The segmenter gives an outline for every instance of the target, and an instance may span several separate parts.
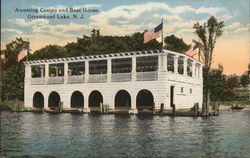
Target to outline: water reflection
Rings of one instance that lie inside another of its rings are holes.
[[[45,157],[103,157],[250,157],[249,151],[250,141],[250,127],[249,123],[250,117],[250,110],[244,110],[241,112],[231,112],[225,111],[217,117],[200,118],[184,117],[175,117],[144,115],[91,115],[85,114],[81,115],[63,114],[58,114],[54,115],[45,113],[19,113],[1,112],[1,153],[8,156],[37,155]]]

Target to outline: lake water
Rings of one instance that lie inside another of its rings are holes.
[[[81,157],[173,157],[207,157],[211,158],[218,157],[226,158],[231,157],[250,157],[250,110],[245,109],[239,112],[227,111],[222,111],[219,116],[215,116],[205,118],[157,116],[145,115],[100,115],[82,114],[84,115],[62,114],[32,113],[25,112],[21,113],[1,112],[1,152],[2,156],[11,157],[28,157],[27,154],[31,157],[70,157],[74,158]]]

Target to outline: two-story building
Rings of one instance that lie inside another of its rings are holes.
[[[64,108],[80,108],[86,111],[97,108],[102,104],[106,104],[114,111],[119,109],[136,111],[143,109],[159,110],[162,103],[165,109],[171,109],[174,103],[176,109],[184,109],[193,107],[194,103],[202,104],[203,85],[202,72],[202,63],[184,54],[166,50],[153,50],[151,51],[140,51],[98,55],[84,56],[65,58],[51,59],[31,61],[25,62],[25,107],[48,108],[57,107],[61,101]]]

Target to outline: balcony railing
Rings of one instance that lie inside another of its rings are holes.
[[[68,76],[68,80],[67,83],[84,83],[85,81],[85,76],[84,75],[81,75],[77,76]]]
[[[137,72],[136,75],[136,80],[139,81],[152,81],[157,80],[158,76],[157,75],[157,71],[154,71],[150,72]]]
[[[42,85],[46,82],[43,81],[45,81],[44,77],[40,77],[42,78],[31,78],[30,84],[31,83],[33,85]]]
[[[89,83],[100,83],[107,82],[107,74],[95,74],[93,75],[89,75],[87,81]]]
[[[117,74],[112,74],[111,79],[112,82],[122,82],[131,81],[131,73],[115,73]]]
[[[60,84],[64,83],[64,76],[59,76],[57,77],[49,77],[47,80],[47,84]]]

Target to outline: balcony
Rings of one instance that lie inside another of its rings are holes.
[[[111,81],[114,82],[124,82],[131,81],[131,73],[114,73],[116,74],[112,74],[111,77]]]
[[[63,84],[64,82],[64,76],[59,76],[57,77],[49,77],[47,80],[47,84]]]
[[[45,81],[44,77],[39,77],[41,78],[31,78],[31,81],[30,81],[32,85],[42,85],[46,82]]]
[[[149,72],[137,72],[136,75],[136,80],[139,81],[153,81],[157,80],[158,76],[157,75],[157,71],[153,71]]]
[[[76,76],[68,76],[68,82],[66,82],[72,84],[77,83],[84,83],[85,81],[85,76],[83,75],[80,75]]]
[[[100,83],[107,82],[107,74],[95,74],[93,75],[89,75],[87,81],[89,83]]]

